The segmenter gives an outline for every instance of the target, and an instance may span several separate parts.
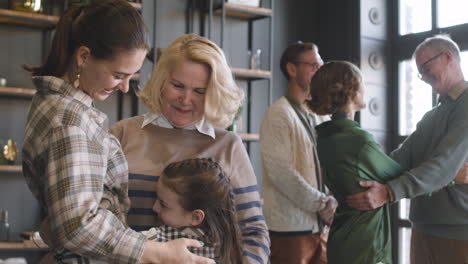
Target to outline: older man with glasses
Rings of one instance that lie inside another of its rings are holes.
[[[403,166],[405,172],[397,178],[384,184],[373,182],[360,182],[361,186],[370,187],[367,191],[348,197],[348,205],[360,210],[370,210],[379,207],[388,202],[393,202],[405,198],[411,198],[410,219],[412,223],[411,260],[412,264],[453,263],[468,264],[468,186],[466,182],[466,165],[468,158],[468,84],[465,80],[460,64],[460,51],[458,45],[447,36],[440,35],[426,39],[416,47],[414,55],[421,80],[429,84],[439,96],[438,105],[428,112],[418,124],[416,131],[409,136],[398,149],[392,152],[391,156]]]

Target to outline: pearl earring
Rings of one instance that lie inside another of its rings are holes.
[[[79,88],[80,84],[80,76],[82,69],[81,65],[80,67],[79,65],[77,72],[76,77],[73,83],[74,88]]]

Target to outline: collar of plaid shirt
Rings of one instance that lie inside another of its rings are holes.
[[[60,78],[53,76],[34,76],[32,79],[37,89],[37,94],[49,94],[53,93],[60,94],[71,97],[76,100],[89,107],[93,110],[95,120],[105,128],[107,128],[107,116],[93,107],[93,99],[88,95],[81,90],[74,88],[71,84],[64,80]]]
[[[75,99],[88,106],[92,106],[92,102],[93,102],[92,98],[81,90],[74,88],[71,84],[60,78],[53,76],[33,76],[33,81],[36,86],[39,93],[57,93],[72,97]]]

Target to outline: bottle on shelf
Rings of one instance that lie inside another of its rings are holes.
[[[258,49],[253,52],[250,52],[250,68],[254,70],[259,70],[261,67],[261,49]]]
[[[8,211],[6,210],[4,210],[0,212],[0,241],[4,242],[10,240],[10,226],[8,222]]]

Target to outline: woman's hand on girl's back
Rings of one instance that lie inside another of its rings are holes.
[[[207,258],[198,256],[190,252],[186,247],[193,247],[200,248],[203,246],[199,241],[191,239],[182,238],[166,242],[161,242],[147,241],[146,244],[143,255],[140,262],[141,264],[146,263],[182,264],[215,264],[214,260]]]

